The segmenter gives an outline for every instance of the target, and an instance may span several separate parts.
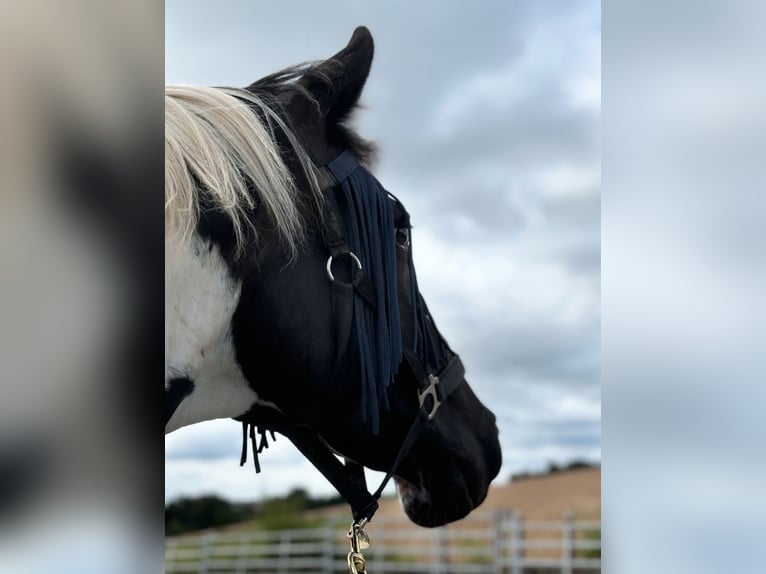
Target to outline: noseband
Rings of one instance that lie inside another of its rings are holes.
[[[394,460],[378,488],[371,494],[367,488],[363,466],[347,459],[342,464],[336,457],[333,450],[315,430],[309,427],[270,421],[266,426],[287,436],[296,446],[328,480],[351,507],[354,520],[351,532],[364,534],[362,528],[372,517],[378,508],[378,501],[384,489],[421,434],[437,414],[439,408],[449,396],[464,380],[464,367],[459,357],[447,347],[439,335],[436,343],[442,343],[445,353],[433,352],[427,343],[429,328],[438,334],[414,283],[414,269],[410,266],[414,288],[412,305],[423,309],[423,320],[420,325],[421,334],[416,323],[411,336],[401,324],[401,357],[416,378],[419,409]],[[343,210],[339,202],[355,171],[360,169],[365,181],[378,188],[362,190],[373,193],[384,193],[402,215],[397,223],[409,226],[409,216],[399,200],[384,190],[380,184],[349,151],[345,151],[318,172],[324,197],[324,207],[321,220],[321,233],[328,255],[326,269],[328,280],[332,283],[336,341],[335,371],[350,354],[355,297],[374,310],[379,300],[376,286],[365,273],[365,261],[353,252]],[[346,282],[333,272],[336,262],[348,260],[352,272]],[[251,427],[251,435],[255,455],[254,433]],[[264,446],[264,434],[258,452]],[[248,423],[243,423],[243,433],[247,428]]]

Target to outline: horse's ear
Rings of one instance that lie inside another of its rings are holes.
[[[356,28],[347,46],[330,58],[310,68],[300,80],[301,85],[311,93],[326,119],[333,122],[341,122],[355,108],[370,71],[374,50],[372,35],[366,27],[361,26]]]

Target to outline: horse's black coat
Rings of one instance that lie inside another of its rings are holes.
[[[332,286],[324,270],[328,255],[322,236],[321,214],[309,200],[301,207],[308,230],[297,259],[290,264],[267,215],[257,208],[251,216],[261,239],[256,248],[238,256],[233,249],[231,224],[218,211],[205,209],[202,189],[203,208],[196,232],[220,248],[232,276],[242,283],[240,301],[231,323],[237,362],[260,399],[279,405],[280,413],[258,405],[237,419],[294,436],[311,430],[336,452],[367,467],[388,471],[418,411],[416,376],[406,363],[372,374],[377,381],[377,401],[370,403],[369,389],[361,383],[360,358],[368,356],[354,344],[338,364]],[[480,504],[500,467],[500,451],[494,417],[477,399],[467,384],[462,384],[450,396],[397,470],[406,511],[414,522],[431,527],[461,518]],[[316,165],[325,166],[346,149],[363,162],[371,160],[373,148],[344,123],[356,107],[372,63],[373,45],[369,30],[358,28],[347,47],[325,62],[290,69],[267,77],[247,87],[272,106],[298,138]],[[417,288],[409,239],[409,218],[398,200],[385,200],[391,211],[374,223],[388,225],[387,247],[392,249],[395,285],[388,285],[387,292],[399,294],[389,307],[396,306],[401,329],[392,324],[374,335],[382,350],[397,358],[390,346],[407,344],[430,367],[437,367],[450,352],[434,323]],[[299,188],[308,190],[308,181],[279,128],[275,136]],[[366,243],[364,230],[357,230],[359,242]],[[378,380],[395,375],[395,385]],[[400,332],[406,334],[403,341],[388,335]],[[337,269],[341,280],[349,280],[343,269]],[[364,398],[372,409],[360,409]],[[378,420],[370,426],[371,412]]]

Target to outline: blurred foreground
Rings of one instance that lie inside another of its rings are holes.
[[[162,83],[162,6],[151,2],[77,2],[6,2],[0,10],[0,127],[0,434],[0,572],[19,574],[43,572],[93,574],[160,572],[162,551],[159,392],[153,400],[146,386],[161,369],[162,327],[162,207],[163,152],[159,132],[163,124],[161,100],[154,92]],[[156,454],[146,446],[149,436],[156,436]]]

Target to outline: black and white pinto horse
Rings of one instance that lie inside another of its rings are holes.
[[[367,28],[358,28],[346,47],[330,59],[277,72],[243,89],[165,87],[166,217],[166,293],[165,432],[213,418],[235,418],[253,441],[254,456],[266,445],[265,430],[282,432],[316,465],[350,503],[356,520],[370,518],[382,487],[371,497],[364,484],[362,466],[383,471],[394,477],[406,513],[417,525],[438,526],[464,517],[483,501],[502,461],[495,418],[465,383],[461,361],[440,335],[417,288],[412,259],[409,217],[399,201],[384,190],[367,169],[373,149],[345,124],[357,104],[372,63],[373,41]],[[255,427],[260,432],[260,447],[256,449]]]

